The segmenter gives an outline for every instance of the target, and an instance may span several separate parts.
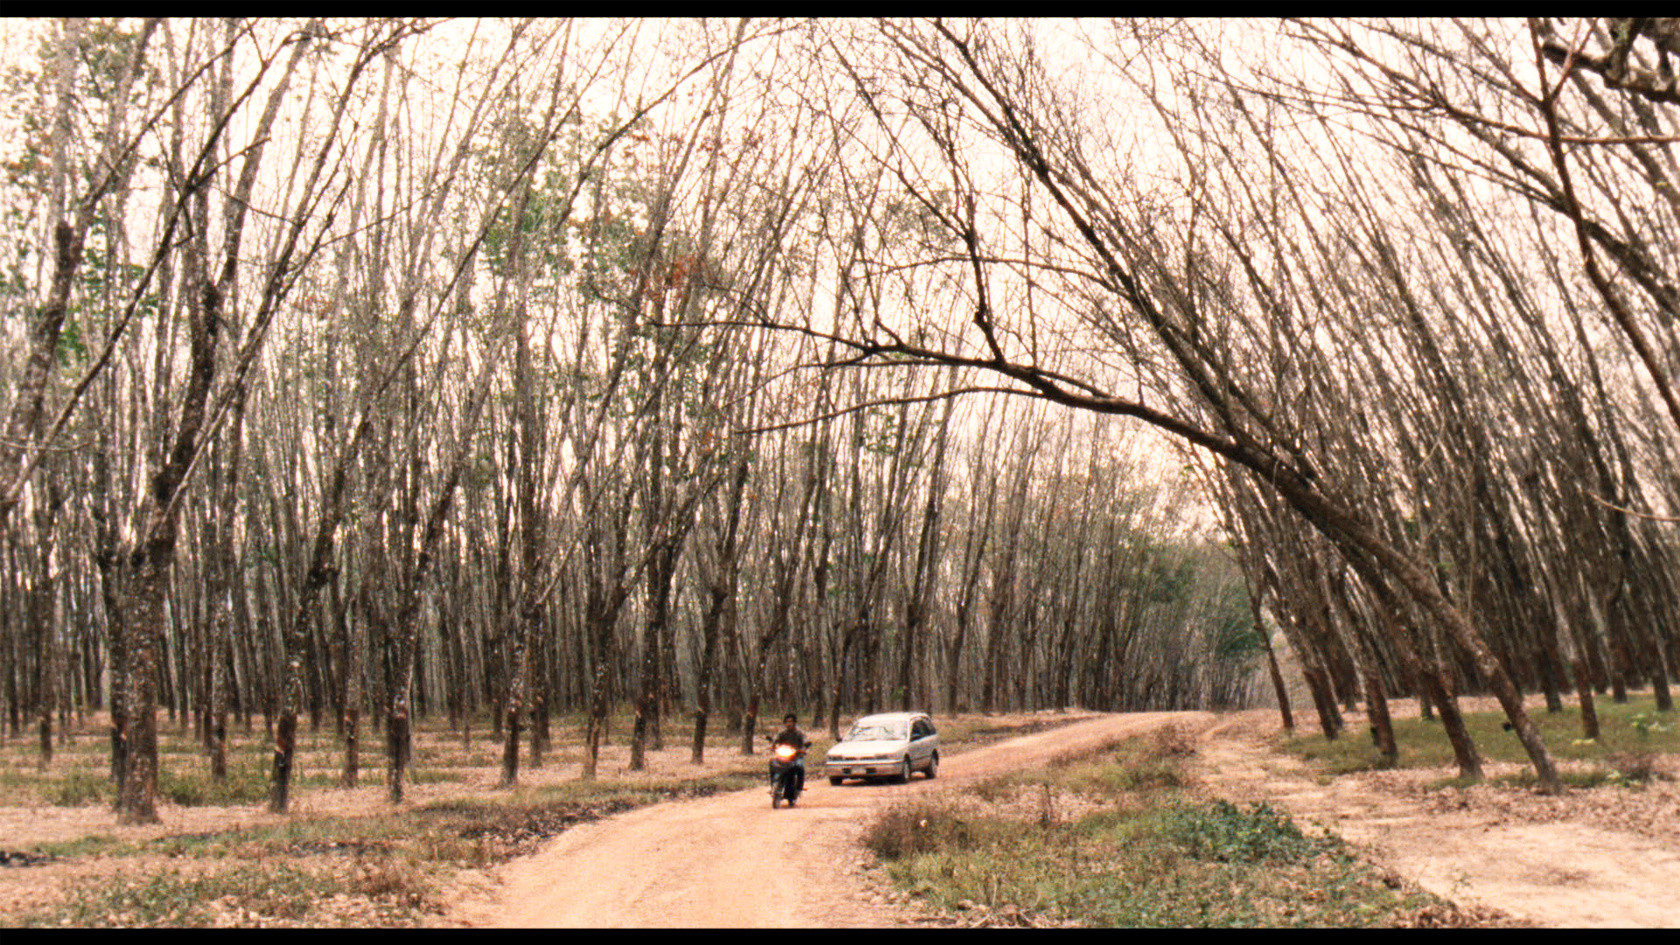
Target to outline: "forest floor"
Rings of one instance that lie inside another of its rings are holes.
[[[1558,797],[1542,795],[1519,779],[1528,766],[1505,762],[1485,761],[1486,783],[1463,788],[1451,782],[1456,769],[1424,768],[1358,772],[1329,777],[1319,767],[1277,749],[1282,732],[1277,712],[1269,710],[1229,714],[1201,736],[1197,763],[1208,789],[1231,801],[1265,801],[1310,824],[1322,824],[1399,876],[1459,905],[1496,911],[1533,925],[1573,927],[1680,927],[1680,755],[1658,756],[1656,776],[1646,784],[1577,787]],[[1492,700],[1465,699],[1465,711],[1494,710]],[[1416,704],[1407,699],[1392,706],[1396,716],[1416,714]],[[1581,765],[1561,762],[1566,772]]]
[[[686,746],[653,753],[647,772],[627,772],[623,746],[610,746],[602,760],[602,781],[582,791],[570,747],[561,747],[514,792],[494,791],[495,745],[482,737],[471,751],[441,749],[401,810],[385,807],[377,769],[355,790],[314,785],[332,772],[330,734],[321,732],[313,782],[305,782],[292,815],[269,815],[260,803],[162,803],[160,826],[120,827],[94,785],[101,785],[99,739],[87,736],[55,760],[56,779],[31,774],[26,744],[0,745],[0,924],[589,926],[868,927],[952,924],[891,885],[860,841],[875,814],[908,799],[938,801],[991,779],[1174,726],[1196,737],[1191,790],[1203,796],[1268,804],[1338,834],[1398,882],[1416,885],[1461,906],[1456,923],[1680,927],[1680,755],[1658,756],[1658,776],[1641,785],[1577,788],[1556,799],[1502,777],[1520,766],[1489,761],[1490,783],[1466,788],[1451,783],[1451,769],[1419,768],[1328,776],[1323,766],[1284,749],[1277,713],[1053,713],[946,721],[940,778],[899,785],[832,785],[814,777],[798,808],[771,811],[761,780],[762,758],[745,758],[721,735],[701,768],[689,764]],[[261,772],[242,769],[260,787]]]

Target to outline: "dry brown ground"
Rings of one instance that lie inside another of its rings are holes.
[[[1196,764],[1209,789],[1232,801],[1265,801],[1288,811],[1300,822],[1322,824],[1361,848],[1390,871],[1460,905],[1494,910],[1534,925],[1573,927],[1680,927],[1680,782],[1659,780],[1639,789],[1611,786],[1575,790],[1556,798],[1518,787],[1481,785],[1465,789],[1428,786],[1457,772],[1447,769],[1394,770],[1322,778],[1297,758],[1276,752],[1270,742],[1282,729],[1275,711],[1232,714],[1202,735]],[[1486,763],[1489,778],[1524,770],[1518,765]],[[1673,775],[1677,759],[1670,756],[1666,764]]]
[[[265,804],[182,806],[159,800],[160,824],[123,826],[109,805],[56,806],[34,795],[0,799],[0,851],[23,851],[44,843],[63,843],[89,837],[107,837],[127,843],[166,837],[227,832],[317,817],[374,817],[392,814],[379,770],[364,774],[357,789],[311,787],[294,791],[291,814],[270,814]],[[67,896],[73,889],[166,870],[176,870],[186,875],[217,867],[189,857],[95,855],[68,858],[33,866],[0,868],[0,926],[11,916],[38,910]],[[629,772],[628,747],[614,742],[603,747],[598,776],[631,785],[673,778],[696,778],[758,768],[759,762],[717,745],[709,748],[705,766],[693,766],[687,741],[672,738],[667,749],[649,752],[645,771]],[[441,755],[443,763],[425,766],[428,773],[446,771],[453,776],[445,782],[408,784],[403,808],[411,810],[440,799],[494,793],[500,770],[492,765],[472,765],[470,755],[483,759],[493,746],[482,734],[469,753],[453,737],[436,739],[432,749]],[[521,770],[520,785],[533,788],[576,780],[582,763],[581,749],[568,745],[551,754],[543,768]],[[293,865],[332,869],[343,866],[343,855],[326,854],[318,856],[288,856],[284,862]],[[33,757],[30,747],[13,745],[0,758],[10,765]],[[316,754],[315,771],[333,771],[339,760],[334,750]],[[356,903],[347,903],[334,914],[357,911]],[[85,728],[98,733],[100,721],[94,718]]]
[[[1204,793],[1239,801],[1264,801],[1339,833],[1386,870],[1498,922],[1555,926],[1670,927],[1680,925],[1680,786],[1660,781],[1640,790],[1604,786],[1550,798],[1516,787],[1426,788],[1453,772],[1437,770],[1375,772],[1327,780],[1272,745],[1280,726],[1275,711],[1257,711],[1219,717],[1198,713],[1103,716],[1052,732],[987,747],[947,761],[940,780],[887,788],[816,785],[799,811],[769,811],[760,793],[751,791],[648,809],[576,830],[485,878],[449,917],[464,924],[507,926],[887,926],[925,919],[908,904],[894,904],[870,878],[858,840],[865,812],[917,792],[939,792],[1173,723],[1200,732],[1195,771]],[[1517,767],[1490,763],[1491,776]]]
[[[1265,801],[1335,830],[1385,868],[1457,903],[1539,925],[1680,927],[1680,784],[1660,781],[1638,791],[1605,786],[1551,799],[1519,788],[1425,789],[1451,770],[1375,772],[1325,780],[1299,760],[1275,751],[1276,713],[1258,711],[1219,716],[1202,713],[1089,716],[1068,726],[947,755],[939,779],[894,786],[833,786],[816,779],[798,809],[772,811],[761,789],[651,806],[567,830],[534,853],[491,869],[460,874],[446,891],[444,925],[699,926],[891,926],[928,918],[885,889],[858,841],[870,811],[907,796],[933,794],[1174,723],[1200,732],[1196,767],[1206,792],[1233,800]],[[8,805],[0,796],[0,851],[96,835],[132,839],[215,831],[276,822],[262,807],[163,807],[160,826],[122,827],[102,804],[65,809],[38,802]],[[87,856],[36,867],[0,869],[0,921],[60,898],[70,885],[163,869],[198,869],[206,864],[165,858]],[[629,775],[621,746],[603,756],[603,778],[693,776],[763,764],[715,749],[702,771],[689,765],[686,746],[653,753],[646,774]],[[377,782],[355,791],[311,789],[298,796],[299,816],[389,813]],[[415,785],[410,804],[491,789],[496,773],[486,766],[453,783]],[[544,770],[524,773],[527,784],[576,778],[576,758],[563,752]],[[1043,723],[1044,717],[996,719],[996,725]]]
[[[279,824],[294,819],[337,817],[378,817],[392,814],[379,771],[365,772],[360,787],[353,789],[311,787],[294,791],[291,814],[269,814],[266,804],[179,806],[160,799],[158,825],[120,825],[110,805],[56,806],[29,790],[0,797],[0,852],[24,851],[45,843],[64,843],[94,836],[135,843],[170,836],[219,833]],[[77,890],[172,869],[188,876],[225,865],[189,857],[141,856],[96,854],[71,857],[28,867],[0,867],[0,928],[11,917],[42,910]],[[630,772],[628,747],[619,732],[602,749],[597,776],[624,786],[717,776],[739,771],[760,772],[764,758],[741,756],[734,739],[721,735],[710,741],[704,766],[693,765],[687,738],[674,732],[664,750],[648,751],[644,771]],[[497,794],[496,746],[481,732],[467,750],[456,736],[425,732],[419,749],[430,759],[417,769],[431,775],[447,773],[450,780],[408,785],[404,809],[414,809],[441,799]],[[559,744],[541,769],[522,768],[520,786],[534,789],[577,781],[583,756],[579,745]],[[993,731],[979,740],[996,740],[1007,729],[1031,730],[1088,716],[1076,711],[1000,716],[968,720],[967,728]],[[300,773],[332,773],[342,759],[324,731],[300,764]],[[305,868],[334,872],[348,867],[343,854],[289,855],[276,861]],[[61,754],[54,764],[56,774],[73,768],[103,777],[105,759],[102,754]],[[26,742],[0,746],[0,765],[34,771],[34,748]],[[488,881],[484,874],[468,870],[438,900],[450,903]],[[103,716],[90,716],[79,729],[77,742],[85,748],[103,739]],[[359,922],[365,903],[330,904],[325,911],[342,921]],[[571,738],[576,732],[556,730],[556,737]],[[202,759],[194,758],[185,764],[202,765]]]
[[[449,915],[462,924],[507,927],[881,927],[916,921],[920,914],[891,902],[866,875],[867,858],[858,840],[870,812],[910,796],[947,794],[976,781],[1042,765],[1061,755],[1083,753],[1122,738],[1145,734],[1169,722],[1207,728],[1217,719],[1210,713],[1142,713],[1099,716],[1058,728],[943,757],[938,780],[916,776],[906,785],[833,785],[814,777],[796,809],[771,810],[767,790],[751,790],[646,808],[568,831],[537,854],[506,865]]]

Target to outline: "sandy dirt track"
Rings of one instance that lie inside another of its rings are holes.
[[[912,796],[928,796],[968,782],[1044,765],[1060,755],[1078,754],[1173,723],[1199,732],[1215,724],[1211,712],[1111,714],[968,751],[944,753],[937,781],[917,775],[905,785],[833,785],[813,776],[796,809],[771,810],[767,787],[700,799],[655,805],[567,831],[537,853],[499,868],[492,886],[462,900],[449,918],[465,925],[505,927],[878,927],[898,925],[906,913],[868,896],[859,837],[871,811]]]

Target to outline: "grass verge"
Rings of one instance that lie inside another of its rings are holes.
[[[1111,927],[1400,926],[1464,923],[1466,919],[1449,903],[1405,885],[1364,862],[1336,836],[1304,831],[1283,813],[1267,806],[1196,800],[1184,788],[1188,740],[1170,731],[1153,740],[1136,740],[1030,775],[1015,775],[982,785],[955,800],[906,804],[889,810],[866,832],[866,841],[896,886],[952,920],[969,925],[1074,925]]]
[[[1530,712],[1556,759],[1586,763],[1586,770],[1568,773],[1566,779],[1573,786],[1589,787],[1607,784],[1639,785],[1662,775],[1655,762],[1658,755],[1680,753],[1680,713],[1656,711],[1653,697],[1635,695],[1622,705],[1605,698],[1595,703],[1601,729],[1597,740],[1583,739],[1579,708],[1567,707],[1560,713]],[[1284,739],[1281,747],[1333,775],[1380,769],[1388,766],[1362,731],[1351,727],[1334,741],[1317,734]],[[1394,719],[1393,726],[1399,753],[1399,768],[1445,767],[1455,764],[1451,746],[1439,721],[1410,717]],[[1515,734],[1505,729],[1506,717],[1500,712],[1465,713],[1465,724],[1476,747],[1487,760],[1525,764],[1529,758]]]
[[[370,887],[354,877],[281,864],[237,867],[196,875],[176,868],[134,879],[119,879],[113,883],[79,883],[59,908],[23,916],[19,924],[25,927],[66,926],[85,928],[300,924],[313,915],[315,903],[337,897],[346,898],[359,893],[368,894],[371,918],[404,925],[426,893],[409,879],[397,884],[382,882]]]

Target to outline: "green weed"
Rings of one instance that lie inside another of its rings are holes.
[[[109,778],[95,775],[80,771],[73,771],[57,781],[51,789],[50,802],[56,806],[69,807],[97,803],[107,803],[113,798],[113,789]]]
[[[1164,835],[1195,859],[1240,863],[1299,863],[1321,853],[1336,852],[1341,846],[1331,837],[1310,838],[1285,814],[1263,803],[1239,807],[1222,799],[1206,805],[1179,805],[1168,808],[1163,819]]]
[[[34,844],[30,852],[66,859],[83,856],[96,855],[120,855],[136,851],[134,845],[106,834],[98,834],[76,838],[72,840]]]
[[[207,771],[196,770],[183,773],[166,769],[159,771],[157,795],[181,806],[229,805],[258,803],[269,799],[270,787],[266,770],[256,766],[230,767],[226,781],[216,782]]]
[[[972,796],[995,805],[990,813],[925,802],[894,807],[867,828],[864,839],[897,885],[949,914],[977,916],[988,924],[1024,924],[1036,916],[1065,923],[1112,927],[1353,926],[1405,924],[1423,910],[1452,910],[1424,893],[1407,890],[1356,860],[1334,836],[1308,836],[1285,814],[1266,805],[1192,802],[1179,789],[1187,781],[1182,762],[1192,751],[1186,739],[1171,738],[1123,742],[1102,756],[1080,758],[1033,775],[1015,775],[982,785]],[[1071,791],[1100,806],[1073,818],[1008,816],[1004,802],[1031,797],[1035,789],[1048,797]]]

